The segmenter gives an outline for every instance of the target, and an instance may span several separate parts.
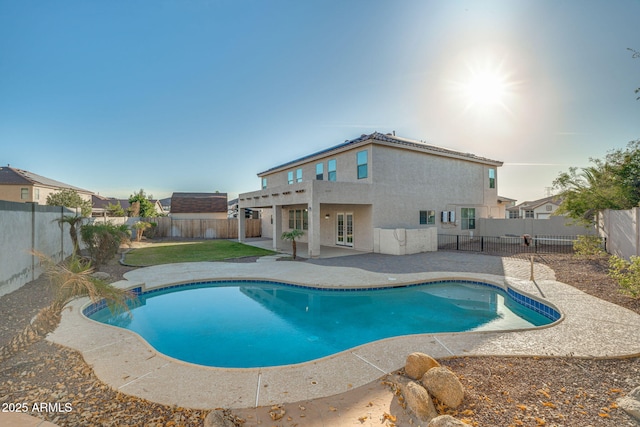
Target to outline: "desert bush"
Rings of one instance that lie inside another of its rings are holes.
[[[602,241],[599,236],[589,235],[580,235],[577,239],[573,244],[574,253],[578,256],[587,257],[604,255],[606,253],[602,245]]]
[[[636,256],[631,256],[629,261],[614,255],[609,260],[609,276],[617,281],[621,288],[622,292],[634,298],[640,298],[640,257]]]
[[[96,266],[104,264],[116,255],[121,244],[125,241],[129,239],[130,234],[128,229],[125,224],[117,226],[109,222],[101,223],[89,224],[81,226],[81,236],[84,243],[86,244],[89,255]]]

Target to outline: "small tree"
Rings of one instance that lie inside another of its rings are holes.
[[[283,240],[291,240],[292,244],[293,259],[295,260],[297,254],[296,241],[295,239],[300,237],[304,235],[304,231],[297,229],[290,230],[292,231],[282,233],[281,238]]]
[[[47,205],[58,206],[63,206],[69,208],[79,208],[81,216],[88,217],[91,215],[92,207],[91,201],[82,199],[82,198],[76,190],[72,189],[62,189],[57,192],[51,194],[47,196]]]
[[[108,215],[112,217],[122,217],[126,216],[126,213],[119,202],[116,204],[109,203],[106,208]]]
[[[63,217],[57,220],[60,225],[69,224],[69,231],[73,246],[73,253],[74,255],[79,253],[78,234],[77,225],[80,224],[81,226],[84,217],[80,216],[76,216],[64,215]]]
[[[621,291],[633,298],[640,298],[640,257],[636,256],[631,256],[629,261],[627,261],[623,258],[613,255],[609,260],[609,276],[616,280],[621,287]]]
[[[138,221],[132,225],[132,229],[136,230],[136,241],[141,241],[144,231],[149,228],[152,227],[152,224],[148,222],[142,221]]]
[[[147,197],[143,189],[140,189],[139,192],[132,195],[128,199],[133,209],[134,204],[138,203],[138,215],[130,215],[133,216],[139,216],[143,218],[155,217],[157,214],[154,203],[150,201],[151,196]]]
[[[103,223],[87,224],[82,226],[80,231],[83,242],[85,243],[90,256],[95,265],[101,265],[105,263],[115,256],[121,244],[128,239],[129,231],[126,224],[117,226],[109,222]]]
[[[109,307],[114,310],[120,309],[128,310],[127,302],[136,298],[131,292],[111,286],[105,282],[92,276],[94,270],[90,263],[75,254],[60,264],[56,264],[49,258],[39,253],[33,252],[41,259],[41,264],[45,269],[45,274],[50,283],[54,288],[54,297],[50,305],[40,310],[34,319],[21,332],[16,335],[5,345],[0,348],[0,362],[3,362],[43,338],[57,327],[60,321],[62,311],[67,304],[78,297],[88,297],[95,303],[102,299],[106,300]]]

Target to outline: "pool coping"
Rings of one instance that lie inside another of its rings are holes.
[[[616,305],[596,298],[563,283],[552,280],[529,281],[516,278],[477,273],[435,272],[397,274],[377,273],[350,267],[327,267],[304,263],[283,261],[275,263],[182,263],[142,268],[126,273],[125,280],[113,284],[119,287],[153,289],[173,284],[212,279],[261,279],[317,287],[353,287],[394,286],[439,280],[471,280],[511,288],[522,294],[546,302],[565,316],[550,326],[518,331],[491,331],[429,334],[395,337],[367,344],[317,360],[300,364],[277,367],[239,369],[206,367],[176,360],[154,350],[148,343],[133,332],[93,321],[82,315],[82,309],[90,303],[86,298],[74,301],[64,313],[60,326],[46,339],[79,350],[101,380],[116,390],[162,404],[201,409],[221,407],[240,408],[295,402],[334,395],[366,384],[402,367],[409,352],[420,351],[437,358],[490,355],[520,356],[626,357],[640,354],[640,315]]]

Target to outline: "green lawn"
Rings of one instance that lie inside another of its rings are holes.
[[[271,251],[227,240],[203,240],[205,241],[183,242],[175,242],[165,243],[143,248],[134,249],[127,253],[124,261],[127,265],[140,266],[147,266],[172,263],[185,262],[210,261],[217,261],[234,258],[271,255],[275,253]]]

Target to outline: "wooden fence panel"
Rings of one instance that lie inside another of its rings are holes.
[[[238,239],[238,219],[174,219],[171,217],[158,217],[158,218],[149,219],[157,224],[156,237],[173,238],[193,238],[216,239]],[[261,237],[261,220],[257,219],[246,219],[246,237]]]

